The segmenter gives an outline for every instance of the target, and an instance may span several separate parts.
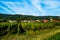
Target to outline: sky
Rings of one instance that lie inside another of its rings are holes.
[[[28,15],[41,16],[60,16],[60,0],[0,0],[0,14],[17,14]]]

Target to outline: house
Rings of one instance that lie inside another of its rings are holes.
[[[23,20],[20,22],[31,22],[28,20]]]
[[[35,20],[32,22],[42,22],[39,20]]]
[[[17,21],[13,20],[9,20],[8,22],[12,23]]]
[[[40,20],[23,20],[20,22],[29,22],[27,23],[34,22],[40,22]]]
[[[60,21],[56,20],[52,20],[52,22],[60,22]]]
[[[42,22],[49,22],[49,20],[42,20]]]

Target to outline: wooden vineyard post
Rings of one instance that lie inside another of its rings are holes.
[[[18,23],[18,29],[17,27],[18,31],[18,35],[20,31],[19,25]]]
[[[7,29],[8,33],[7,36],[11,35],[10,34],[10,23],[8,26],[8,31]]]

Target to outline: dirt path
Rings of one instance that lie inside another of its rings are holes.
[[[52,36],[57,33],[60,32],[60,28],[59,30],[51,31],[52,32],[42,34],[37,36],[37,40],[43,40],[51,36]]]

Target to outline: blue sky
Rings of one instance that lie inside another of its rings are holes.
[[[17,14],[28,15],[41,16],[60,16],[60,0],[0,0],[0,13],[7,14]]]

